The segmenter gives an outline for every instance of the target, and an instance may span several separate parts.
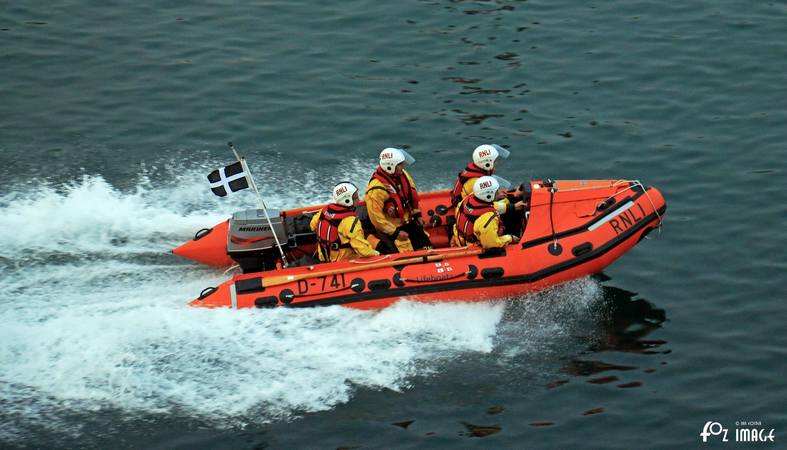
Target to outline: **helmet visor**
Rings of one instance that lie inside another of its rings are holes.
[[[415,163],[416,159],[409,154],[409,153],[402,149],[400,149],[401,152],[404,158],[404,164],[409,166]]]
[[[496,144],[492,144],[492,145],[498,153],[498,158],[501,159],[506,159],[510,156],[510,152],[506,149]]]
[[[492,175],[493,178],[498,182],[499,186],[499,190],[507,191],[511,189],[512,185],[513,184],[509,181],[503,178],[496,175]]]

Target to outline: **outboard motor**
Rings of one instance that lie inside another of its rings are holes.
[[[227,247],[227,254],[239,264],[244,273],[274,270],[281,256],[274,237],[275,232],[285,254],[289,254],[289,250],[302,245],[316,242],[316,237],[309,227],[310,215],[304,214],[293,217],[285,217],[277,210],[269,210],[270,226],[262,209],[250,209],[234,213],[229,224]]]
[[[227,254],[240,265],[244,273],[275,269],[276,261],[280,259],[280,253],[273,233],[275,232],[280,242],[286,249],[287,241],[287,232],[284,221],[277,210],[269,211],[270,222],[274,226],[272,231],[262,209],[251,209],[234,213],[230,221],[227,246]]]

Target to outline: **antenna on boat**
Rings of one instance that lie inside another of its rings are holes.
[[[280,252],[282,263],[282,267],[285,268],[288,266],[285,254],[283,250],[282,245],[275,230],[268,213],[267,208],[255,182],[247,165],[245,158],[240,156],[236,150],[232,142],[228,142],[228,145],[234,154],[237,160],[241,163],[242,167],[248,178],[250,184],[256,194],[266,219],[274,238],[276,245]]]

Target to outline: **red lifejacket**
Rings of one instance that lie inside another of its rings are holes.
[[[355,217],[355,208],[351,207],[334,204],[328,204],[321,212],[316,231],[319,246],[325,260],[330,261],[330,252],[343,248],[348,248],[351,244],[342,244],[340,238],[338,231],[339,226],[343,219],[350,217]]]
[[[470,162],[463,171],[458,174],[457,180],[451,192],[451,205],[455,207],[457,205],[462,201],[462,193],[465,183],[472,178],[491,175],[493,171],[487,171],[478,167],[474,162]]]
[[[390,217],[402,219],[406,213],[414,210],[419,207],[419,197],[415,188],[409,181],[408,176],[403,172],[400,176],[388,174],[379,167],[371,177],[370,182],[375,179],[381,182],[384,187],[372,187],[369,191],[376,189],[385,189],[389,194],[389,198],[384,202],[383,209],[386,215]]]
[[[457,212],[456,221],[456,228],[458,236],[466,242],[476,243],[478,240],[474,233],[474,225],[477,219],[484,214],[491,212],[495,213],[492,218],[500,216],[492,203],[483,202],[479,200],[473,195],[469,195],[461,202]],[[504,231],[502,221],[498,221],[498,235],[502,235]]]

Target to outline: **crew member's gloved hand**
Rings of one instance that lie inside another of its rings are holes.
[[[514,198],[518,198],[519,199],[523,198],[524,185],[520,184],[512,194]]]
[[[421,227],[425,226],[425,222],[420,212],[415,212],[412,216],[413,220]]]

